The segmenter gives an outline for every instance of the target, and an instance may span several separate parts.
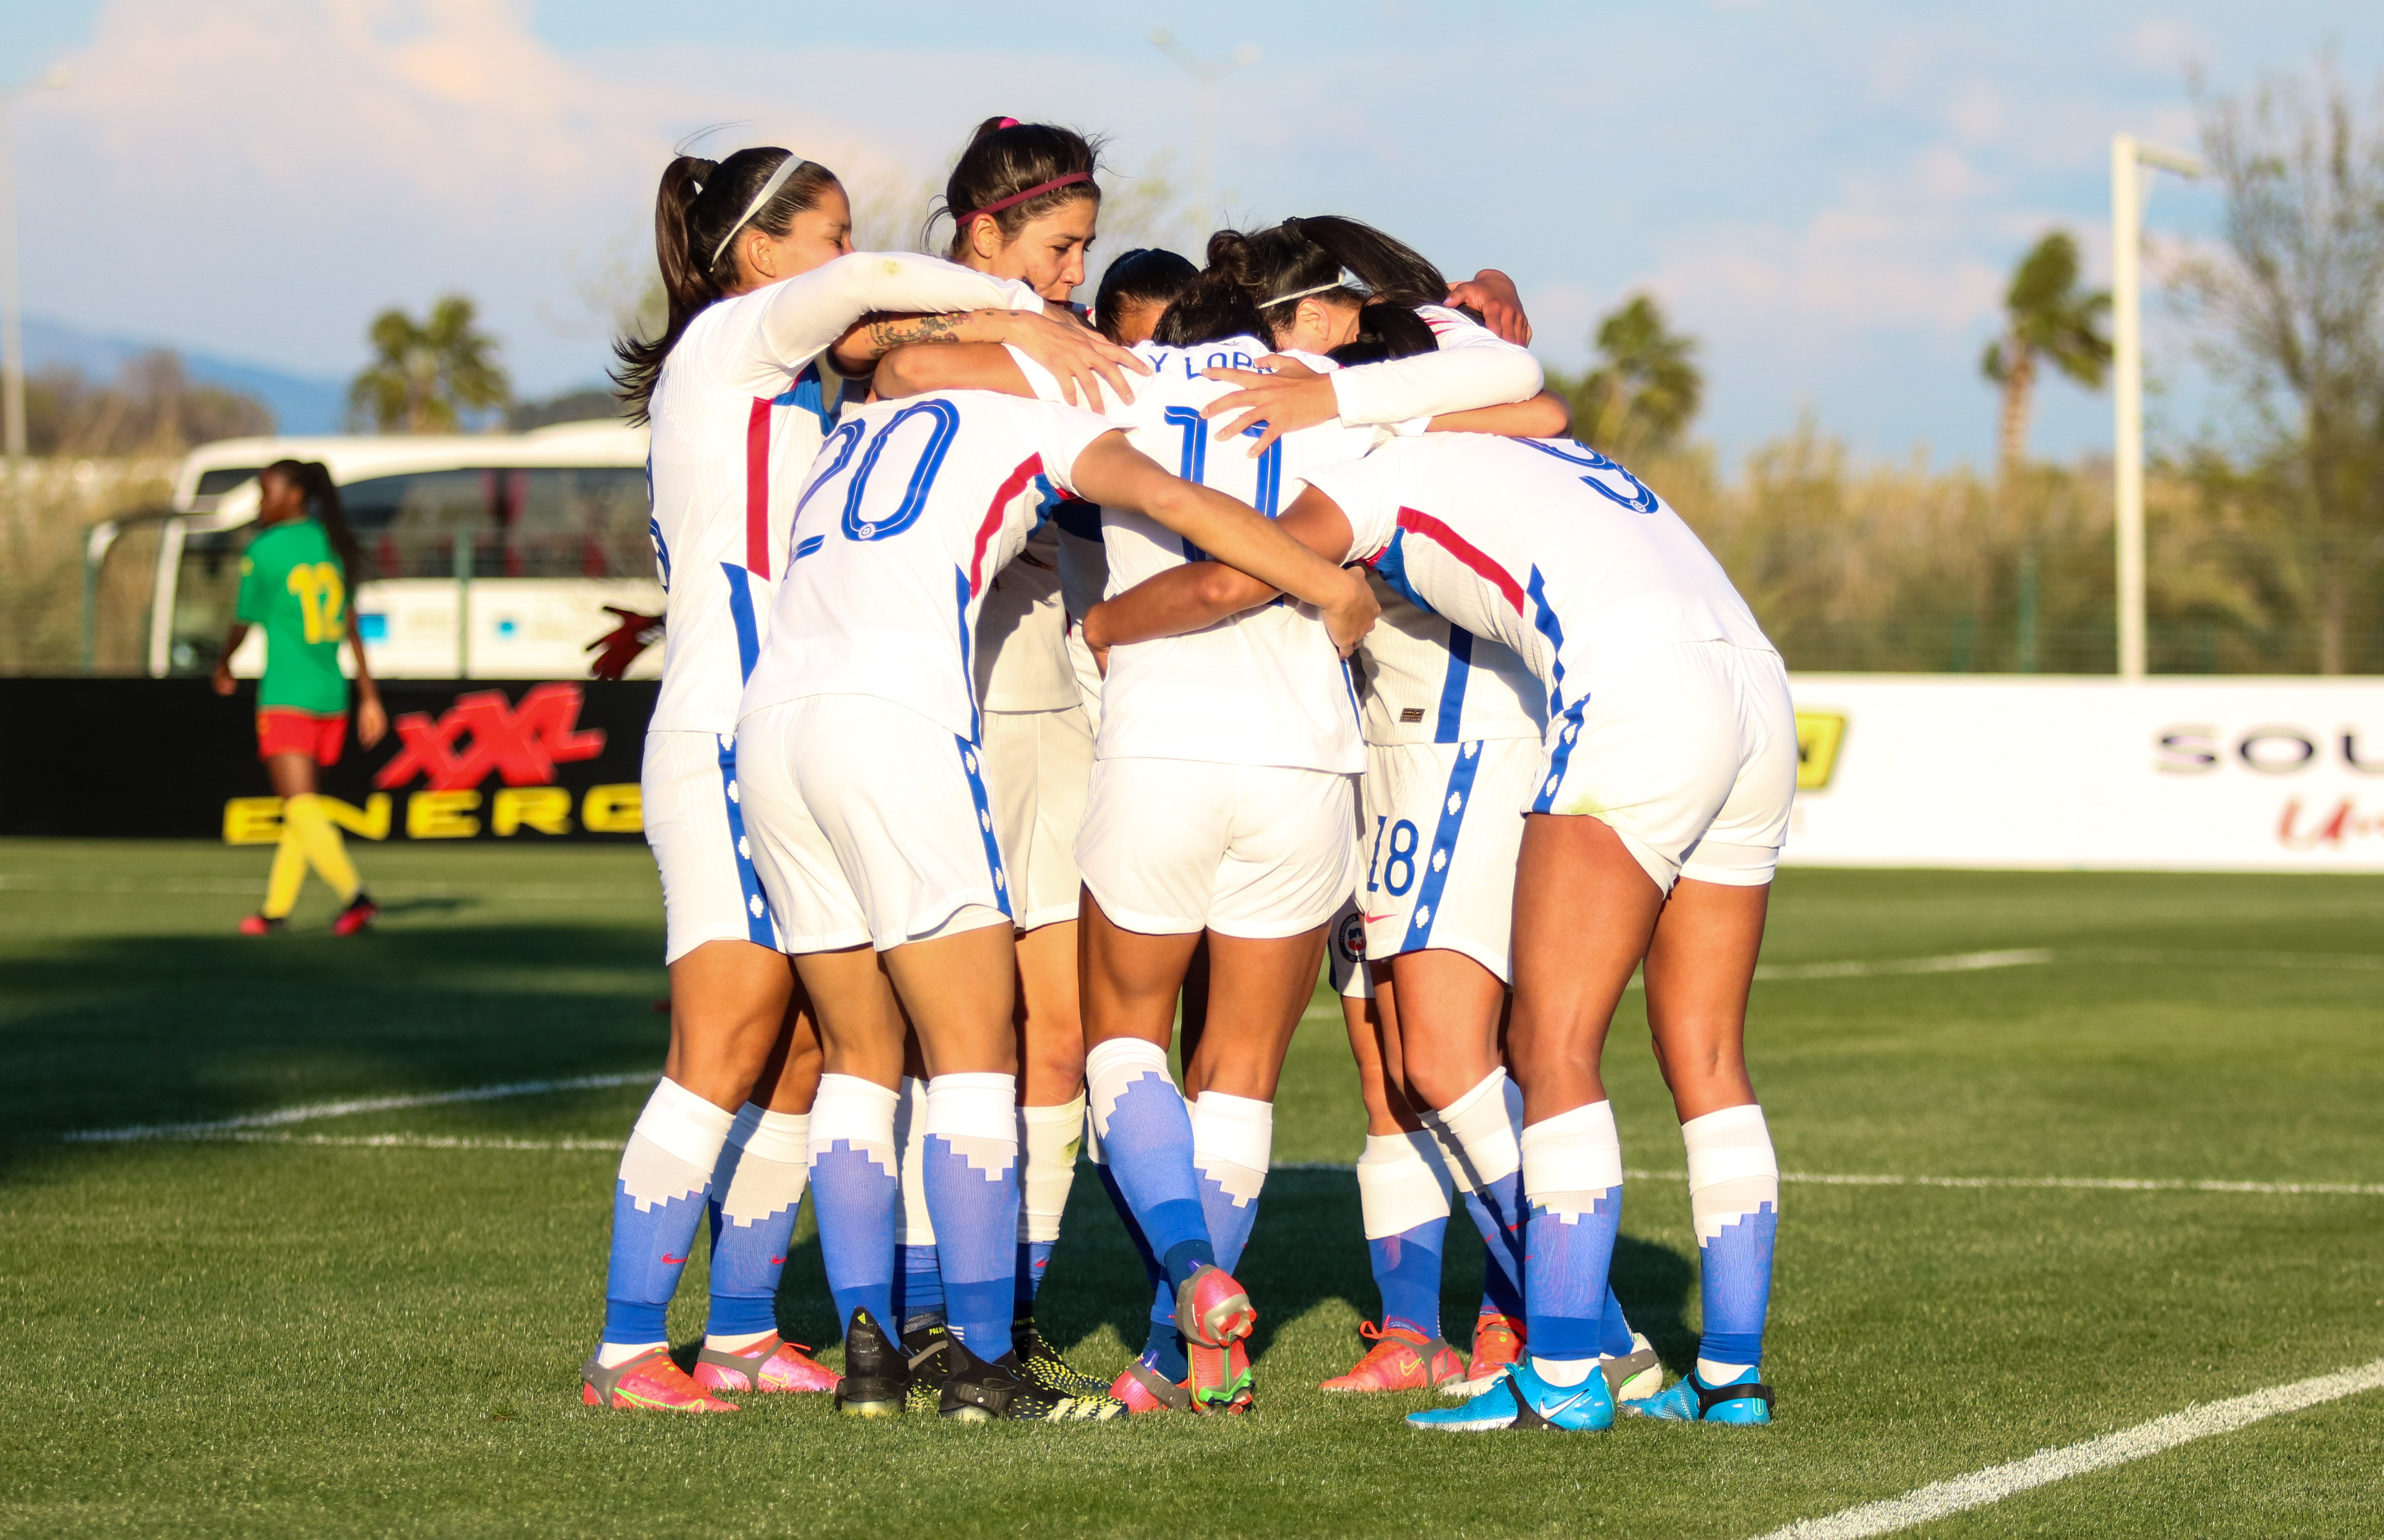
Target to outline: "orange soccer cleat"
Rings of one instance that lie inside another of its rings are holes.
[[[1349,1372],[1322,1383],[1320,1389],[1329,1392],[1383,1392],[1446,1388],[1467,1379],[1466,1361],[1445,1339],[1426,1339],[1421,1333],[1401,1325],[1378,1329],[1373,1323],[1361,1323],[1360,1335],[1375,1344]]]
[[[1479,1395],[1496,1384],[1508,1367],[1524,1359],[1526,1346],[1523,1322],[1496,1311],[1484,1310],[1476,1321],[1470,1378],[1441,1386],[1445,1396],[1470,1397]]]
[[[583,1367],[583,1400],[587,1405],[616,1409],[639,1409],[692,1412],[734,1412],[736,1406],[708,1395],[670,1358],[666,1348],[657,1348],[608,1370],[592,1356]]]

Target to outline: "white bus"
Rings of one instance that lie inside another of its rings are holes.
[[[182,464],[158,549],[147,633],[146,671],[152,677],[210,673],[234,611],[241,561],[257,510],[257,471],[281,458],[321,461],[329,468],[369,570],[354,576],[354,618],[377,677],[395,678],[574,678],[587,676],[590,644],[617,625],[605,605],[657,615],[664,607],[651,540],[646,430],[602,421],[561,424],[519,435],[287,437],[224,441],[199,447]],[[262,672],[262,634],[253,631],[232,658],[232,673],[247,678]],[[629,677],[658,677],[662,650],[657,645],[636,660]]]

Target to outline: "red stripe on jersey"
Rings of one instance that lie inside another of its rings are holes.
[[[1413,508],[1402,507],[1397,517],[1397,526],[1438,543],[1461,564],[1496,586],[1521,616],[1524,612],[1525,595],[1522,586],[1496,562],[1436,518]]]
[[[969,577],[972,596],[983,590],[983,559],[1000,527],[1008,503],[1024,491],[1029,482],[1043,473],[1043,465],[1038,453],[1023,461],[1003,481],[994,495],[975,537]]]
[[[769,461],[773,403],[768,398],[754,398],[751,404],[746,444],[746,567],[757,577],[769,578]]]

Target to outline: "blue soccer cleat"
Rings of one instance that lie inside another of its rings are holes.
[[[1612,1427],[1616,1407],[1604,1372],[1593,1372],[1579,1385],[1553,1386],[1538,1376],[1528,1358],[1512,1364],[1491,1387],[1462,1405],[1411,1413],[1405,1419],[1410,1426],[1453,1432],[1479,1432],[1511,1428],[1553,1431],[1601,1431]]]
[[[1694,1372],[1654,1397],[1628,1404],[1633,1413],[1661,1420],[1757,1426],[1770,1422],[1775,1396],[1773,1388],[1756,1380],[1756,1370],[1751,1367],[1723,1385],[1708,1385]]]

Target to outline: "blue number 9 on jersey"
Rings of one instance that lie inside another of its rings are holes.
[[[905,408],[892,416],[873,437],[850,484],[839,526],[846,538],[859,541],[872,541],[897,536],[916,523],[959,425],[959,409],[948,400],[929,399]],[[883,453],[907,422],[921,416],[930,420],[925,428],[910,435],[918,444],[899,500],[890,511],[883,511],[884,492],[875,501],[868,497],[871,479]]]

